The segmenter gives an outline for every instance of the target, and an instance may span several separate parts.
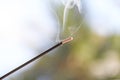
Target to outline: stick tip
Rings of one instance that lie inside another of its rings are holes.
[[[73,40],[73,37],[69,37],[65,39],[61,42],[64,44],[69,42]]]

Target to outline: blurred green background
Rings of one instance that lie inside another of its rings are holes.
[[[60,38],[64,38],[75,32],[76,33],[73,35],[74,39],[74,40],[60,47],[46,55],[36,62],[34,66],[28,70],[27,70],[13,78],[11,76],[11,80],[119,80],[120,78],[120,41],[120,35],[113,34],[108,36],[103,36],[96,33],[92,31],[90,27],[88,27],[88,25],[86,21],[84,21],[79,30],[76,32],[77,27],[80,25],[84,17],[84,15],[83,14],[79,14],[78,10],[75,8],[71,9],[70,8],[69,14],[67,18],[66,26],[65,31],[60,34]],[[56,13],[58,17],[60,22],[61,28],[62,30],[63,18],[64,6],[58,6],[54,5],[52,6]]]

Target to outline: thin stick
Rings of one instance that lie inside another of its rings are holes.
[[[74,39],[71,37],[68,38],[60,42],[54,46],[50,48],[44,52],[35,57],[23,64],[12,70],[1,77],[0,76],[0,80],[4,79],[5,78],[15,72],[29,64],[41,57],[47,53],[58,47],[63,44],[70,42],[70,41]]]

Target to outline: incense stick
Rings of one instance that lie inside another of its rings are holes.
[[[47,50],[35,57],[21,65],[7,73],[1,77],[0,76],[0,80],[2,80],[13,73],[26,66],[34,61],[38,59],[49,52],[63,44],[67,43],[73,40],[73,37],[70,37],[68,38],[64,40],[63,40],[57,44]]]

